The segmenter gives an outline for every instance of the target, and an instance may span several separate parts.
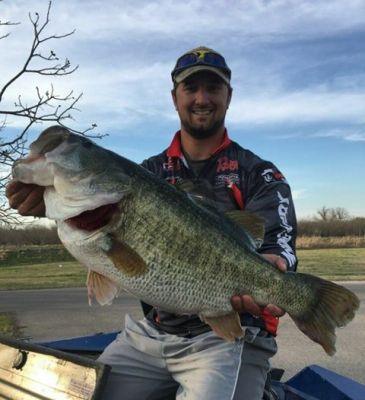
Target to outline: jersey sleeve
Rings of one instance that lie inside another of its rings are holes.
[[[297,232],[297,224],[294,206],[290,187],[286,180],[276,166],[269,162],[262,162],[254,167],[247,178],[247,194],[246,211],[257,214],[264,218],[265,222],[265,233],[264,240],[258,251],[261,253],[276,254],[284,258],[288,262],[288,271],[295,271],[297,266],[297,261],[295,249],[295,244]]]

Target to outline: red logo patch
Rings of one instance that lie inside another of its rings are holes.
[[[228,171],[226,170],[233,171],[238,170],[238,161],[236,160],[229,160],[228,157],[225,156],[218,159],[217,164],[217,168],[216,172],[218,173]]]

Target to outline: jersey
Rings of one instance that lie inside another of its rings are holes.
[[[265,233],[262,244],[258,249],[258,253],[276,254],[287,260],[288,270],[295,271],[297,264],[295,249],[296,233],[297,229],[295,212],[290,188],[288,183],[283,175],[274,164],[261,158],[230,139],[226,130],[223,142],[213,153],[210,158],[197,168],[184,155],[181,143],[181,132],[176,133],[169,147],[161,153],[146,160],[141,164],[148,170],[172,184],[180,184],[185,181],[191,181],[203,196],[213,201],[222,212],[237,209],[242,209],[262,217],[265,222]],[[170,333],[185,336],[194,336],[209,330],[209,326],[199,320],[199,316],[179,316],[156,309],[143,303],[143,309],[148,319],[160,329]],[[241,316],[241,324],[248,326],[258,326],[265,329],[275,335],[278,323],[278,319],[264,312],[261,319],[246,313]]]

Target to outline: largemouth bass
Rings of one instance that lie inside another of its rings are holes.
[[[344,326],[352,320],[360,301],[351,291],[337,284],[304,273],[282,273],[259,255],[251,237],[240,224],[237,210],[234,221],[183,191],[167,183],[133,162],[101,147],[84,137],[73,134],[61,127],[52,127],[45,130],[31,146],[28,157],[16,162],[13,168],[13,179],[46,187],[44,195],[47,217],[56,221],[61,241],[74,257],[89,269],[87,285],[90,297],[95,297],[100,304],[109,304],[122,288],[145,302],[163,310],[179,314],[197,314],[220,336],[230,341],[243,335],[238,314],[232,308],[230,299],[234,295],[246,293],[252,295],[257,303],[263,306],[272,303],[281,307],[288,313],[300,330],[317,343],[330,355],[335,353],[335,328]]]

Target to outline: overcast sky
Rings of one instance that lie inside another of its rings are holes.
[[[321,206],[346,208],[353,216],[365,216],[365,0],[314,0],[310,1],[286,0],[167,1],[79,0],[54,0],[46,34],[62,34],[77,29],[72,36],[55,42],[44,50],[45,55],[51,48],[61,58],[67,57],[78,69],[73,75],[51,80],[58,94],[64,94],[73,89],[77,93],[84,93],[71,127],[82,129],[92,122],[98,123],[98,133],[109,133],[101,144],[137,162],[164,149],[180,125],[170,98],[171,82],[170,73],[177,58],[187,50],[202,45],[214,48],[223,54],[233,73],[232,85],[234,92],[226,123],[230,136],[244,147],[277,164],[291,185],[299,218],[314,216]],[[0,3],[0,20],[18,22],[22,24],[0,28],[0,35],[10,33],[9,37],[0,41],[0,88],[22,65],[32,41],[32,29],[27,12],[37,12],[44,17],[48,4],[46,0],[5,0]],[[20,92],[25,100],[34,96],[34,85],[46,90],[50,83],[27,75],[8,91],[1,108],[13,103]],[[8,120],[8,133],[20,128],[20,122]],[[45,127],[38,126],[37,134]]]

